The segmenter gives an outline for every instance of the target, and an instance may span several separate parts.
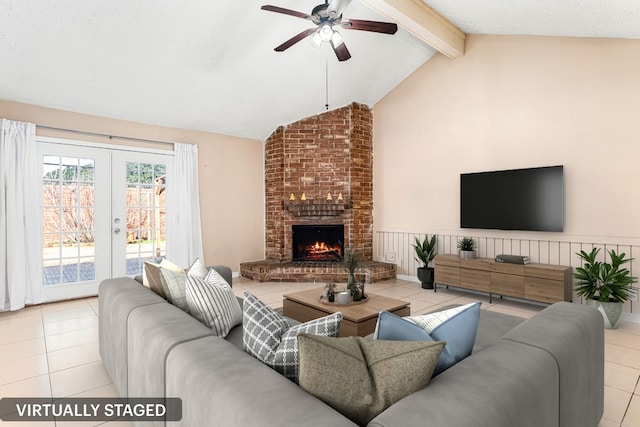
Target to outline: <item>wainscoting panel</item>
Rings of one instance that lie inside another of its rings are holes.
[[[608,251],[612,249],[619,253],[623,252],[633,259],[628,266],[632,275],[640,276],[640,260],[634,258],[634,253],[640,256],[640,239],[630,238],[604,238],[562,235],[561,237],[529,238],[522,238],[509,236],[460,234],[456,232],[441,232],[435,232],[437,236],[439,254],[457,254],[457,243],[460,238],[470,236],[476,240],[478,257],[493,258],[500,254],[507,254],[528,256],[533,263],[566,265],[574,268],[581,265],[581,259],[575,254],[582,250],[588,252],[595,246],[602,248],[599,255],[601,259],[609,261]],[[417,281],[416,270],[421,264],[416,261],[414,248],[415,238],[424,239],[425,231],[412,231],[380,228],[374,230],[374,260],[397,263],[397,275],[401,278]],[[640,315],[640,302],[629,302],[624,305],[626,312]],[[579,302],[579,298],[574,293],[574,302]],[[429,237],[434,233],[426,230]]]

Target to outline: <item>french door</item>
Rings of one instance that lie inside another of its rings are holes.
[[[99,146],[89,146],[51,142],[39,142],[39,156],[42,166],[42,203],[43,282],[49,300],[54,300],[96,295],[99,283],[106,278],[141,274],[144,261],[157,261],[165,256],[166,240],[166,197],[173,155],[157,152],[139,152]]]

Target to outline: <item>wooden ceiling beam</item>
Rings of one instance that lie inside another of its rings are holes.
[[[466,34],[461,30],[421,0],[361,0],[361,2],[397,23],[410,33],[425,43],[452,59],[458,58],[464,54]]]

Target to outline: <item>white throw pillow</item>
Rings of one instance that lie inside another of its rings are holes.
[[[208,270],[204,264],[200,259],[201,258],[197,258],[192,264],[188,270],[186,275],[195,276],[200,278],[204,278],[208,275]]]

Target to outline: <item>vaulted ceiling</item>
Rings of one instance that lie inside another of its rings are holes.
[[[305,39],[283,52],[274,52],[274,47],[315,24],[307,20],[259,9],[265,3],[307,13],[323,0],[191,0],[185,3],[173,0],[57,0],[0,0],[0,99],[21,102],[113,118],[260,139],[266,138],[277,126],[325,111],[327,101],[331,110],[354,101],[372,106],[438,51],[453,58],[463,53],[465,33],[640,38],[640,3],[636,0],[483,0],[352,0],[344,10],[343,18],[396,22],[400,28],[395,35],[340,29],[352,58],[340,63],[330,48],[317,49]]]

